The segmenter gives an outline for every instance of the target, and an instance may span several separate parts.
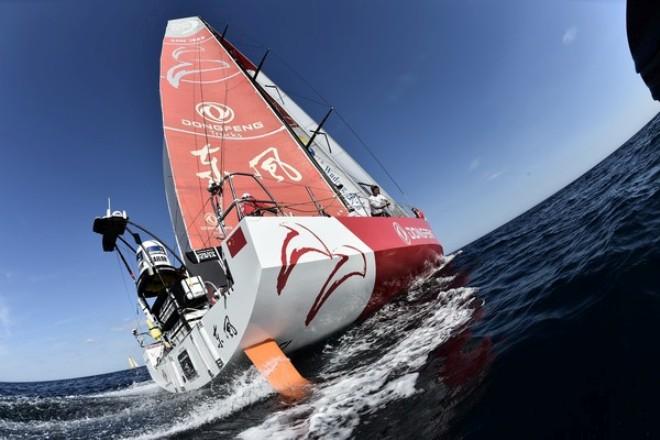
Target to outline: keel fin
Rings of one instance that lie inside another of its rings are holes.
[[[270,384],[278,393],[284,397],[297,400],[305,396],[309,389],[310,382],[302,376],[274,340],[268,340],[245,349],[244,352],[252,362],[260,373],[267,379]]]

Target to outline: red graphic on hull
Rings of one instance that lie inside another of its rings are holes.
[[[288,232],[283,242],[281,250],[281,268],[277,278],[277,294],[281,295],[288,282],[290,275],[302,256],[309,253],[315,253],[323,255],[332,260],[338,259],[333,269],[329,274],[308,313],[305,322],[307,327],[316,316],[323,305],[332,294],[345,282],[350,278],[356,276],[365,278],[367,269],[366,255],[356,247],[349,245],[343,245],[332,251],[312,230],[296,222],[295,226],[303,229],[301,236],[301,231],[289,225],[281,224]],[[349,260],[349,255],[336,251],[342,248],[346,248],[358,252],[362,258],[363,266],[362,271],[353,271],[347,272],[346,264]],[[298,236],[304,239],[305,245],[297,247],[295,240]],[[310,236],[321,247],[313,247],[308,245]]]

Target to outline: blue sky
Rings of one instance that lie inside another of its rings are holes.
[[[36,380],[78,376],[123,369],[128,355],[140,356],[130,332],[136,318],[133,289],[112,254],[102,254],[99,237],[91,232],[91,220],[104,211],[106,197],[111,195],[115,207],[128,210],[133,219],[171,238],[161,175],[162,133],[157,81],[161,41],[167,19],[200,14],[219,30],[230,22],[229,38],[256,60],[268,46],[274,51],[264,67],[270,77],[299,99],[299,103],[317,118],[326,111],[319,98],[287,65],[299,72],[360,134],[406,192],[404,200],[424,209],[448,250],[454,250],[502,224],[554,193],[612,152],[660,110],[634,72],[625,36],[625,3],[621,1],[492,1],[481,0],[406,2],[297,2],[254,1],[222,2],[144,0],[140,1],[0,1],[0,137],[2,156],[0,163],[0,244],[0,380]],[[394,194],[398,192],[336,117],[326,128]]]

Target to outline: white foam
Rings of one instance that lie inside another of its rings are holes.
[[[437,292],[452,279],[420,277],[421,288],[409,290],[408,300],[413,301],[425,295],[435,295],[437,300],[414,304],[403,302],[389,303],[366,322],[350,329],[335,342],[324,347],[325,365],[316,377],[316,384],[309,399],[297,405],[272,413],[257,426],[246,429],[239,436],[245,439],[267,438],[271,440],[308,437],[350,438],[364,416],[394,401],[415,395],[419,368],[425,364],[429,353],[449,338],[453,330],[468,321],[473,311],[465,305],[477,289],[463,288]],[[211,392],[195,392],[170,396],[151,381],[137,382],[123,389],[83,396],[70,396],[51,399],[57,400],[74,398],[95,400],[118,399],[124,402],[122,409],[95,417],[37,422],[12,422],[0,420],[0,427],[15,432],[62,434],[76,436],[97,426],[102,430],[111,419],[115,423],[143,418],[145,423],[138,428],[127,426],[123,433],[107,433],[110,438],[156,439],[194,430],[206,425],[216,423],[273,394],[272,389],[253,367]],[[163,419],[153,419],[158,412],[169,415]],[[434,281],[430,290],[429,284],[422,281]]]
[[[92,429],[100,435],[109,425],[127,424],[115,433],[107,432],[101,437],[108,438],[127,438],[150,439],[160,438],[194,429],[211,422],[222,419],[270,395],[273,391],[267,383],[252,367],[220,388],[222,389],[200,391],[174,395],[161,390],[156,384],[150,381],[133,384],[125,389],[85,396],[72,396],[49,398],[47,403],[57,405],[70,405],[69,401],[73,398],[83,400],[79,403],[94,405],[103,399],[114,400],[124,400],[130,396],[129,405],[117,410],[94,416],[63,420],[31,421],[6,421],[0,418],[0,432],[13,432],[41,438],[49,436],[60,436],[68,438],[85,438]],[[137,427],[129,421],[141,418],[144,422]],[[44,403],[40,398],[35,404]],[[164,417],[153,417],[162,413]]]
[[[122,389],[104,392],[96,394],[92,394],[85,397],[96,398],[103,398],[126,397],[142,396],[148,394],[153,394],[161,392],[165,392],[154,382],[149,380],[142,382],[134,383],[127,387]],[[70,396],[73,398],[78,398],[81,396]]]
[[[253,367],[244,372],[227,386],[231,391],[230,395],[203,401],[198,404],[194,405],[192,409],[171,420],[164,421],[164,426],[142,433],[136,437],[124,437],[139,440],[157,439],[198,428],[206,424],[220,420],[269,396],[273,391],[265,379],[261,377]]]
[[[471,309],[465,306],[467,300],[473,296],[475,289],[461,288],[439,293],[448,300],[442,307],[434,303],[404,311],[391,305],[383,309],[368,322],[377,322],[366,336],[374,342],[369,346],[356,335],[363,329],[350,332],[341,338],[334,357],[321,377],[327,381],[317,385],[308,401],[276,413],[257,426],[243,431],[239,436],[246,440],[267,438],[271,440],[310,437],[341,439],[349,438],[363,414],[382,407],[395,400],[409,397],[415,393],[415,384],[418,369],[424,365],[430,352],[450,337],[452,330],[468,321],[472,313]],[[373,350],[377,353],[383,352],[380,358],[365,365],[355,367],[346,375],[346,366],[349,359],[366,350]],[[411,330],[397,335],[396,330],[412,320],[419,320],[419,325]],[[388,347],[377,346],[393,337],[395,339]],[[389,320],[386,326],[380,322]]]

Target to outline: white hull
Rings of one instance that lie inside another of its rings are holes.
[[[145,349],[145,362],[154,380],[168,391],[176,392],[200,388],[211,381],[246,348],[269,339],[277,341],[286,353],[318,341],[354,322],[365,308],[374,289],[375,275],[375,263],[374,252],[335,217],[297,217],[293,218],[261,217],[243,219],[238,229],[222,246],[234,283],[228,294],[209,309],[203,317],[193,324],[190,333],[163,356],[157,356],[165,350],[161,343]],[[232,252],[232,240],[239,233],[243,234],[246,243],[237,251]],[[283,252],[285,260],[293,264],[289,273],[282,269]],[[300,251],[304,253],[296,263],[292,261]],[[325,292],[327,300],[318,305]]]

